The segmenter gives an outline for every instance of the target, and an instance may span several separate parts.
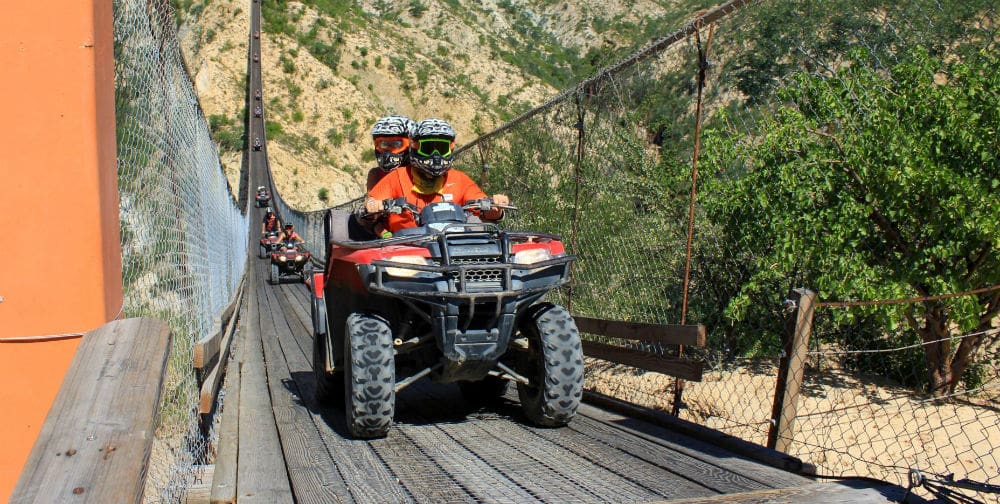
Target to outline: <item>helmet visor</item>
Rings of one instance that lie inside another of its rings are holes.
[[[409,147],[409,139],[405,137],[378,137],[374,139],[374,147],[377,152],[387,152],[395,154],[403,153]]]
[[[417,153],[422,156],[428,157],[437,154],[443,157],[451,156],[452,152],[452,140],[445,138],[423,138],[418,140],[418,144]]]

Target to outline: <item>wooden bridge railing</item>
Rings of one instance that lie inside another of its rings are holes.
[[[573,316],[580,332],[629,340],[640,344],[644,343],[665,346],[681,345],[703,347],[706,341],[706,331],[704,325],[672,325],[640,323],[598,319],[579,316]],[[690,359],[662,357],[646,351],[583,340],[583,351],[586,356],[656,372],[691,381],[700,381],[704,363]]]
[[[154,423],[159,413],[160,398],[171,345],[170,330],[164,322],[148,318],[136,318],[110,322],[84,335],[18,481],[10,502],[15,503],[40,502],[138,502],[141,498],[153,436]]]

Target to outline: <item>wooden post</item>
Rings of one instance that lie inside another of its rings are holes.
[[[793,440],[797,401],[801,385],[803,381],[809,341],[813,320],[815,293],[807,289],[794,289],[786,302],[795,310],[795,316],[789,320],[789,330],[786,330],[783,345],[783,354],[780,362],[767,445],[770,448],[786,453]]]

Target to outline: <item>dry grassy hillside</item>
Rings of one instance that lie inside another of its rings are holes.
[[[635,0],[533,1],[499,0],[474,1],[458,0],[390,2],[374,0],[351,3],[312,0],[303,2],[277,0],[264,24],[261,61],[271,164],[279,191],[290,204],[305,211],[320,208],[361,195],[366,169],[374,164],[368,134],[373,120],[388,113],[402,113],[414,118],[441,117],[454,123],[461,144],[513,117],[652,38],[677,27],[680,21],[706,2]],[[183,20],[180,30],[183,50],[204,110],[213,127],[228,177],[235,181],[241,159],[249,0],[180,1],[177,7]],[[284,23],[278,33],[273,30],[277,18]]]

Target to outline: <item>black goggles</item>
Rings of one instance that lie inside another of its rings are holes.
[[[417,153],[422,156],[431,156],[435,154],[446,157],[452,154],[452,140],[439,138],[426,138],[417,140]]]

